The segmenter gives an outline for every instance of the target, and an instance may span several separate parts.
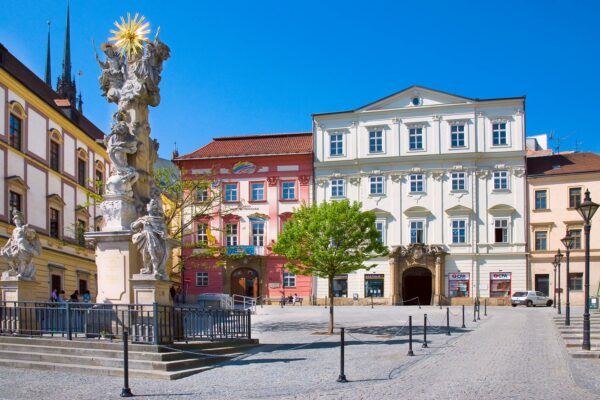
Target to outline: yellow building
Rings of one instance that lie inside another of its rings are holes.
[[[101,144],[104,134],[81,113],[81,102],[75,109],[75,90],[67,48],[65,52],[62,75],[59,79],[58,93],[51,89],[49,65],[46,72],[46,82],[39,78],[0,43],[0,195],[0,246],[5,244],[14,227],[9,217],[11,210],[16,208],[24,214],[26,222],[38,232],[42,246],[42,254],[36,258],[35,296],[27,296],[42,301],[48,300],[52,289],[64,290],[67,297],[75,290],[83,291],[89,290],[94,300],[97,291],[94,251],[86,246],[83,237],[84,231],[97,229],[102,220],[96,209],[94,193],[103,190],[96,182],[102,182],[109,169],[108,158]],[[0,272],[7,269],[6,260],[0,260]],[[69,46],[68,31],[65,46]]]

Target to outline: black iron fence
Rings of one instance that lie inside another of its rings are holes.
[[[124,330],[128,332],[131,342],[157,344],[183,341],[206,340],[210,341],[251,338],[251,311],[237,310],[207,309],[191,305],[123,304],[101,304],[64,302],[58,303],[42,302],[11,302],[1,301],[0,306],[0,335],[8,335],[58,337],[68,339],[122,339]]]

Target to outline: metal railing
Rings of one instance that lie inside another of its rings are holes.
[[[242,309],[243,310],[249,310],[253,312],[256,312],[257,298],[245,296],[234,294],[232,297],[234,306]]]
[[[193,305],[123,304],[102,304],[65,302],[61,303],[15,302],[1,301],[0,306],[0,335],[35,336],[49,338],[57,337],[70,340],[77,339],[122,339],[124,330],[129,332],[130,342],[156,344],[200,340],[222,340],[251,338],[251,312],[244,310],[218,309],[206,309]]]

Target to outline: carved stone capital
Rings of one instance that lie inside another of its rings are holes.
[[[302,175],[300,176],[299,176],[298,180],[301,186],[305,186],[309,185],[311,178],[310,176],[306,175]]]
[[[266,178],[269,186],[272,187],[277,186],[277,185],[279,178],[274,176],[270,176]]]

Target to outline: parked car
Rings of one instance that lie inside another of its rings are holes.
[[[521,292],[516,292],[512,295],[511,302],[512,306],[515,307],[518,305],[526,305],[527,307],[538,306],[552,306],[553,300],[548,297],[544,293],[537,291],[523,291]]]

